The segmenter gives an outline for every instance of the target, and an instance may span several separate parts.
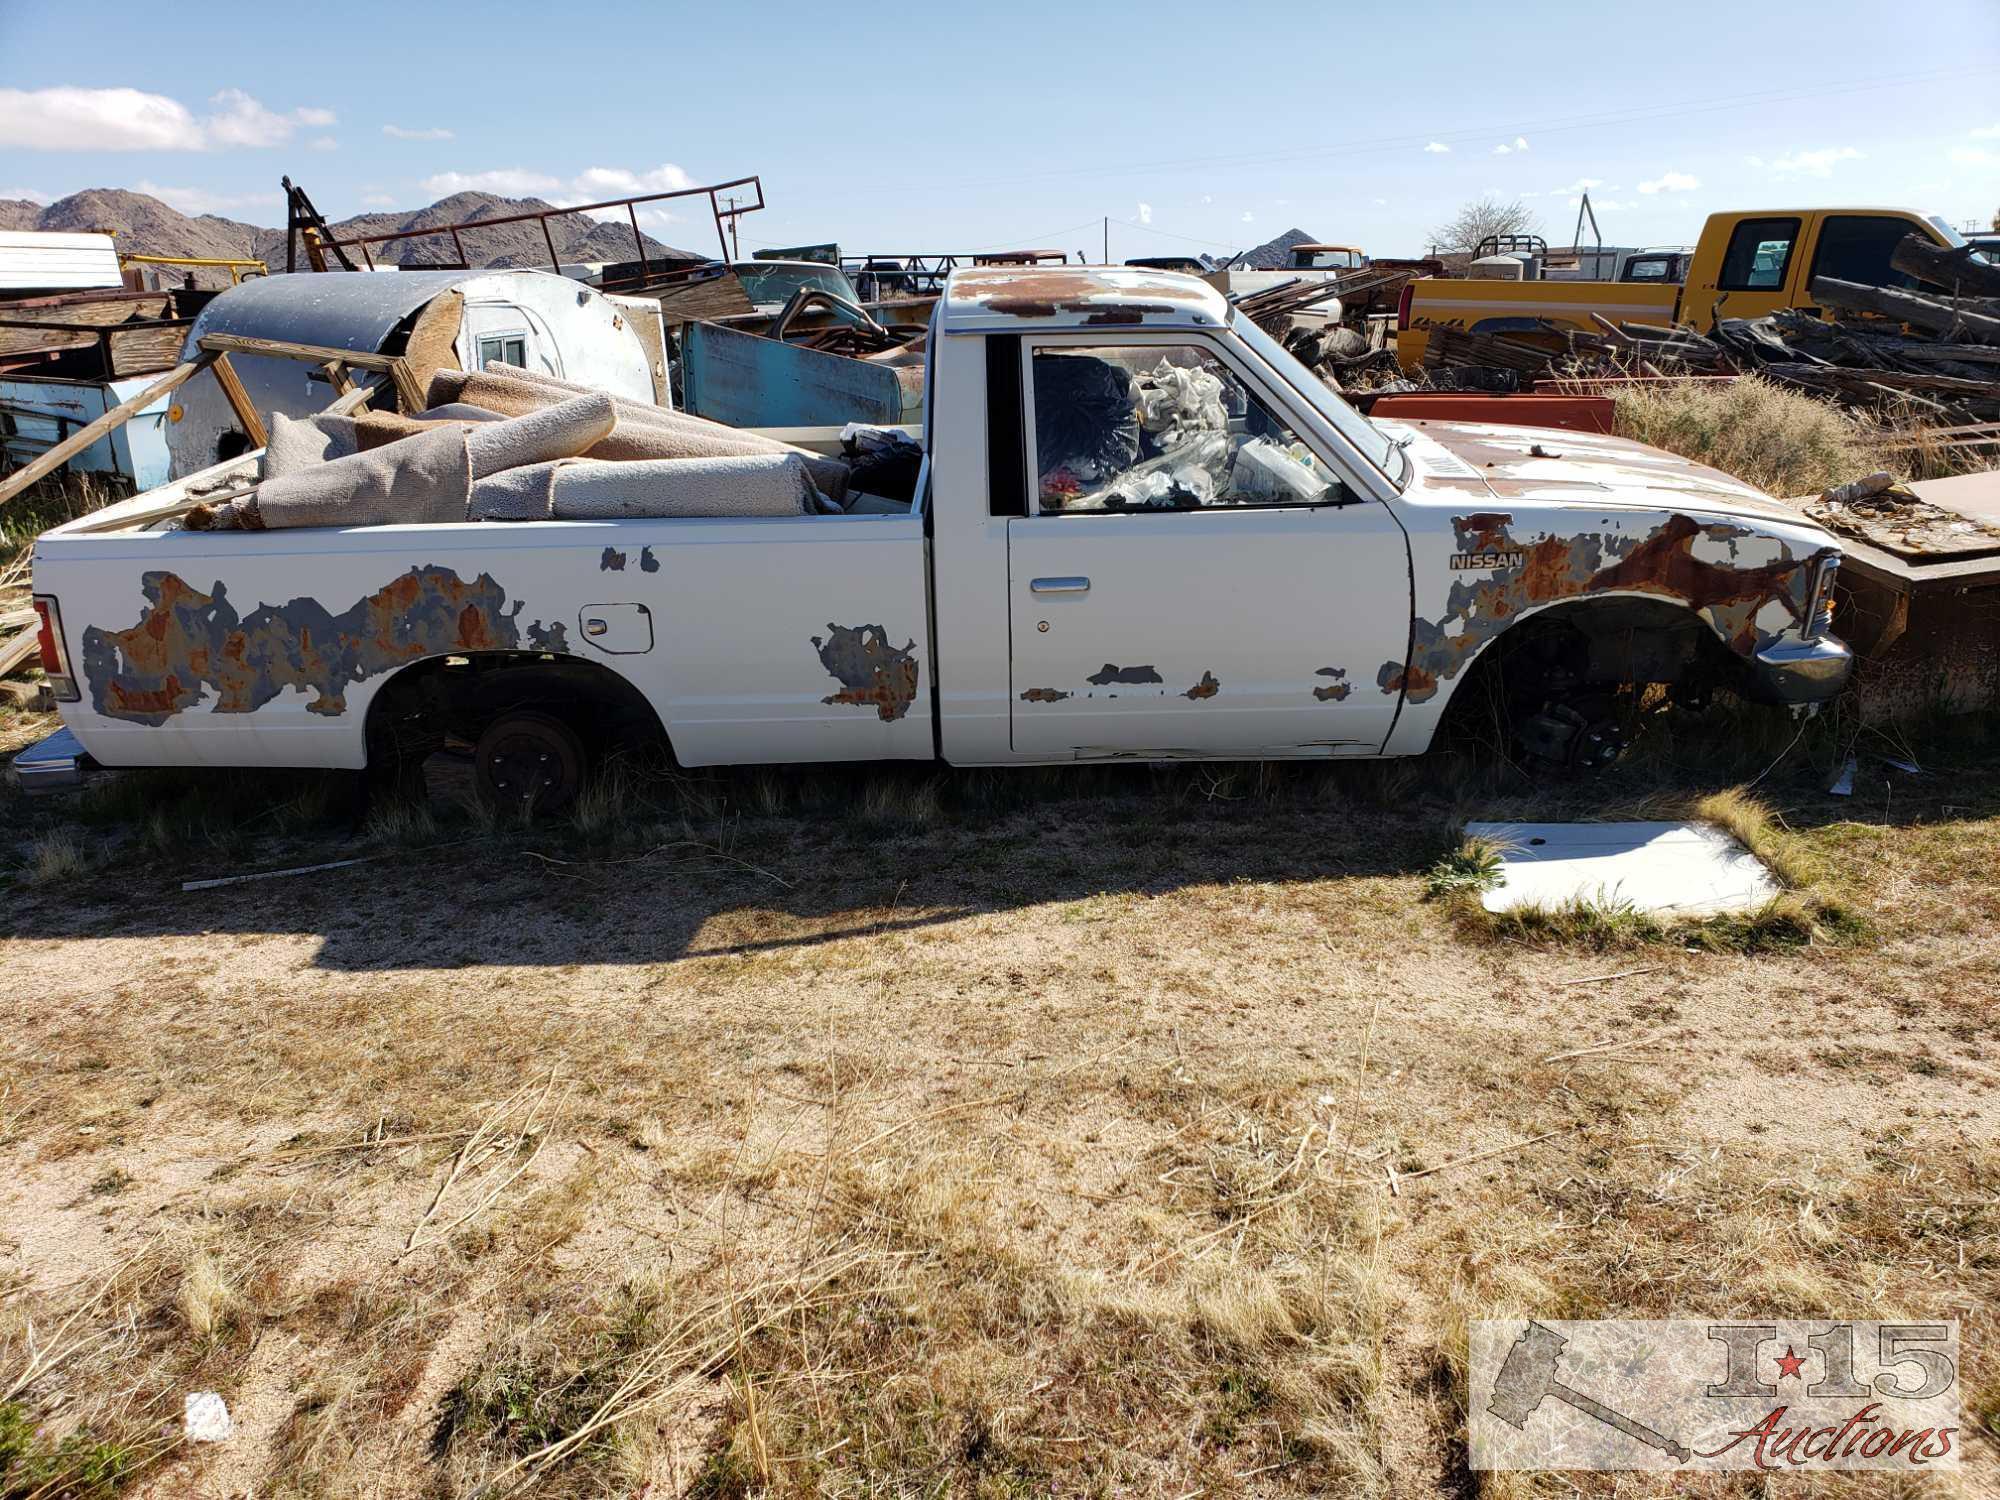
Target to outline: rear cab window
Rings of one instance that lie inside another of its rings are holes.
[[[1742,220],[1732,233],[1725,252],[1717,287],[1722,291],[1779,290],[1785,285],[1793,250],[1798,237],[1801,220],[1795,216]]]
[[[1867,285],[1911,289],[1918,285],[1917,279],[1890,266],[1890,257],[1898,243],[1908,234],[1920,232],[1915,224],[1901,218],[1832,214],[1822,219],[1809,277],[1828,277]]]

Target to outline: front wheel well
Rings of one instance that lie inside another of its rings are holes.
[[[420,759],[452,740],[470,744],[501,714],[521,710],[546,714],[572,726],[594,755],[628,744],[669,742],[666,730],[648,697],[618,672],[601,664],[569,657],[526,652],[486,652],[429,658],[401,669],[373,696],[365,724],[367,763],[374,770]]]
[[[1659,685],[1695,692],[1733,683],[1741,665],[1706,620],[1685,604],[1669,600],[1623,596],[1571,602],[1528,615],[1496,638],[1480,654],[1453,694],[1453,703],[1504,704],[1512,709],[1574,694]]]

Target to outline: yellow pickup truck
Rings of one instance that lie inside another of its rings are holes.
[[[1719,316],[1758,318],[1788,307],[1816,313],[1808,290],[1813,277],[1826,276],[1872,285],[1909,288],[1914,280],[1889,266],[1894,245],[1913,231],[1947,247],[1966,243],[1944,220],[1906,210],[1842,208],[1717,213],[1707,218],[1682,285],[1604,282],[1424,278],[1404,289],[1398,311],[1397,355],[1405,371],[1422,367],[1432,328],[1449,328],[1469,332],[1535,334],[1546,325],[1600,332],[1592,313],[1611,321],[1661,325],[1687,323],[1706,333]]]

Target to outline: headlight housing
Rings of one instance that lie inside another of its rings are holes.
[[[1826,635],[1831,628],[1834,609],[1833,593],[1840,562],[1839,556],[1835,555],[1822,560],[1817,567],[1805,612],[1801,635],[1805,641],[1817,641]]]

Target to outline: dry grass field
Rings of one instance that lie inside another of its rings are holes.
[[[1656,733],[1604,783],[1530,793],[1447,760],[1336,769],[632,776],[559,829],[511,830],[445,805],[359,814],[332,779],[151,774],[1,811],[0,1494],[188,1496],[941,1496],[1993,1495],[2000,1487],[2000,880],[2000,775],[1986,730],[1965,723],[1899,748],[1823,722],[1757,788],[1757,830],[1798,890],[1790,920],[1687,930],[1616,920],[1493,924],[1449,886],[1463,816],[1600,815],[1725,791],[1769,767],[1794,731],[1765,722]],[[1614,1475],[1478,1476],[1465,1468],[1465,1322],[1478,1316],[1747,1315],[1953,1316],[1964,1321],[1967,1466],[1955,1477],[1673,1481]],[[183,1397],[221,1392],[238,1430],[215,1446],[180,1441]],[[183,892],[181,880],[365,856],[315,876]],[[1851,741],[1865,757],[1852,799],[1818,791]],[[1916,751],[1925,774],[1882,773],[1868,750]],[[0,722],[9,749],[40,727],[17,716]]]

